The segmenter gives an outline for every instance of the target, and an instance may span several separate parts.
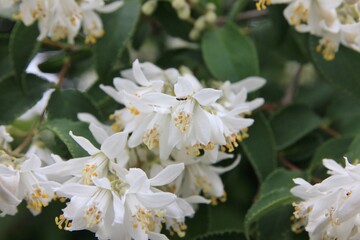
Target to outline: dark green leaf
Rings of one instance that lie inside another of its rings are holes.
[[[27,110],[36,104],[41,98],[44,92],[49,88],[50,84],[46,81],[34,75],[26,75],[24,81],[26,92],[21,90],[14,76],[10,76],[0,80],[0,125],[6,124],[10,123],[22,114]]]
[[[331,61],[324,60],[322,55],[316,51],[316,47],[318,44],[319,39],[315,37],[310,37],[309,44],[312,61],[316,67],[323,78],[342,91],[342,92],[347,94],[360,101],[360,76],[358,73],[358,69],[360,69],[360,54],[357,52],[348,48],[341,46],[335,56],[335,59]],[[341,67],[339,71],[339,66]]]
[[[22,22],[18,21],[11,33],[9,46],[10,52],[10,60],[13,66],[13,70],[15,75],[18,79],[22,78],[28,65],[39,48],[40,44],[37,40],[39,33],[37,23],[30,26],[25,26]]]
[[[309,167],[309,171],[311,171],[317,167],[321,165],[322,167],[322,160],[326,158],[331,159],[338,161],[344,157],[352,141],[352,138],[342,138],[338,139],[331,139],[322,144],[316,151],[312,160]]]
[[[189,38],[189,33],[192,28],[191,24],[185,21],[180,19],[177,15],[176,11],[173,8],[170,3],[166,2],[160,2],[159,0],[158,6],[156,10],[153,15],[159,22],[166,31],[167,32],[171,35],[175,37],[180,37],[180,38],[188,40]]]
[[[321,120],[311,109],[305,106],[297,105],[293,105],[283,109],[274,116],[270,123],[274,133],[277,145],[277,149],[283,149],[289,146],[297,141],[321,125]]]
[[[0,78],[2,78],[11,73],[12,69],[9,59],[8,44],[9,46],[9,36],[4,34],[5,35],[0,35]]]
[[[141,2],[140,0],[133,0],[129,1],[125,1],[125,4],[118,10],[113,13],[102,15],[103,26],[104,24],[105,35],[97,41],[94,47],[95,63],[96,70],[101,81],[105,81],[111,77],[112,68],[115,66],[117,59],[121,54],[134,31],[136,24],[140,14]]]
[[[196,240],[244,240],[246,239],[244,235],[244,234],[237,232],[226,232],[224,233],[214,233],[206,234],[202,236],[195,239]]]
[[[268,122],[262,114],[258,113],[259,114],[254,114],[255,123],[249,128],[249,132],[250,138],[243,141],[241,145],[243,149],[254,169],[257,176],[260,181],[263,181],[266,177],[269,174],[275,169],[276,165],[276,153],[274,137]]]
[[[297,199],[296,197],[295,197],[290,193],[288,188],[281,188],[272,191],[268,193],[261,197],[258,201],[254,203],[250,209],[249,209],[245,218],[245,223],[244,227],[245,231],[245,234],[249,240],[250,231],[250,228],[253,223],[270,211],[280,206],[285,205],[291,203]]]
[[[67,89],[69,90],[57,90],[52,94],[48,104],[48,118],[50,119],[61,118],[65,118],[77,121],[77,114],[81,112],[85,112],[90,113],[97,117],[97,118],[101,118],[98,110],[88,97],[84,94],[76,90]]]
[[[260,198],[270,192],[280,188],[286,188],[290,191],[290,188],[294,186],[292,179],[301,176],[301,174],[296,172],[290,171],[284,169],[278,168],[268,176],[261,186],[259,193]]]
[[[250,39],[241,32],[238,27],[232,24],[229,24],[221,28],[214,28],[210,29],[204,34],[201,45],[205,62],[211,73],[219,80],[226,80],[237,81],[246,77],[260,74],[259,73],[259,69],[256,49]]]
[[[351,143],[348,149],[348,151],[345,155],[347,158],[348,156],[349,161],[354,162],[356,162],[360,160],[360,135],[358,135]]]
[[[76,122],[66,119],[55,119],[47,122],[43,125],[43,129],[47,129],[53,132],[67,147],[70,153],[74,158],[79,157],[88,156],[88,153],[69,135],[69,131],[72,131],[75,135],[84,137],[90,141],[96,146],[98,146],[98,144],[92,135],[88,128],[88,124],[81,122]]]

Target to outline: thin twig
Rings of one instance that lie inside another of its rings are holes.
[[[323,125],[321,125],[320,128],[322,131],[335,138],[340,138],[341,136],[342,135],[333,129],[327,126]]]
[[[44,119],[45,118],[46,108],[45,108],[40,116],[38,120],[34,125],[31,130],[24,139],[17,147],[12,153],[15,155],[19,155],[29,144],[31,144],[33,138],[37,129],[40,124]],[[60,88],[65,77],[70,67],[70,58],[66,58],[64,62],[64,64],[58,75],[58,82],[57,80],[56,88]]]
[[[70,58],[65,58],[64,63],[58,75],[58,80],[56,84],[56,88],[58,89],[62,87],[61,86],[70,67],[71,63]]]
[[[286,106],[292,103],[296,91],[299,85],[302,71],[303,69],[303,65],[300,65],[292,81],[287,88],[284,96],[280,103],[282,106]]]
[[[299,167],[295,165],[286,159],[280,154],[279,157],[280,162],[289,169],[296,172],[301,173],[302,171]]]
[[[268,11],[266,10],[259,11],[255,10],[251,10],[240,13],[235,19],[234,18],[235,22],[239,22],[251,19],[267,16],[268,15]],[[228,19],[225,17],[219,17],[216,22],[216,25],[220,26],[225,24]]]

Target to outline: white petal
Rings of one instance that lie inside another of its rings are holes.
[[[159,192],[157,193],[137,193],[136,195],[138,199],[145,207],[150,208],[163,208],[170,204],[176,200],[176,195],[175,195],[171,193],[163,192]]]
[[[91,155],[94,155],[100,152],[100,150],[95,147],[89,140],[83,137],[77,136],[72,133],[72,131],[69,132],[69,133],[72,138],[87,152]]]
[[[178,81],[174,86],[174,90],[176,97],[185,97],[193,94],[193,90],[191,81],[188,79],[184,77],[180,77],[179,76]]]
[[[115,214],[114,218],[114,222],[117,223],[123,223],[124,221],[124,215],[125,213],[124,204],[121,200],[116,194],[112,192],[113,199],[113,203],[114,213]]]
[[[100,84],[100,88],[107,94],[111,97],[116,101],[122,104],[124,104],[124,101],[123,96],[121,96],[119,92],[116,91],[113,87],[107,86]]]
[[[148,80],[145,76],[142,70],[139,62],[137,58],[133,63],[132,68],[133,66],[133,72],[135,79],[140,85],[145,86],[150,86],[150,82]]]
[[[38,169],[41,167],[41,161],[34,153],[32,156],[21,165],[21,170],[24,171],[28,171]]]
[[[120,133],[116,133],[107,138],[101,146],[101,151],[110,159],[116,159],[123,154],[120,154],[124,151],[127,141],[128,133],[124,132],[118,132]]]
[[[210,204],[211,202],[211,200],[210,200],[198,195],[193,195],[195,196],[191,196],[184,199],[185,200],[189,203],[194,204],[200,204],[198,203],[206,204]]]
[[[173,164],[166,167],[162,170],[154,177],[150,179],[150,184],[153,186],[160,186],[168,184],[172,182],[181,174],[184,169],[184,164],[182,163],[178,163],[180,164]]]
[[[116,1],[108,4],[102,7],[96,9],[98,12],[103,13],[110,13],[118,9],[123,6],[124,2],[122,0],[120,1]]]
[[[93,177],[92,179],[95,186],[109,190],[111,190],[111,184],[109,180],[110,179],[105,178],[101,178]]]
[[[163,234],[153,232],[149,232],[148,235],[149,239],[152,240],[170,240]]]
[[[148,192],[150,188],[150,182],[145,173],[142,169],[136,168],[130,168],[130,169],[127,175],[126,176],[126,182],[130,185],[129,192],[129,193],[142,192]]]
[[[86,197],[86,198],[90,197],[96,192],[98,188],[95,186],[91,186],[83,185],[76,183],[70,183],[63,185],[59,190],[58,188],[57,192],[60,193],[65,196],[69,196]]]
[[[208,106],[214,103],[222,96],[222,92],[221,90],[217,90],[210,88],[206,88],[202,89],[193,95],[194,98],[198,101],[200,105],[207,106]]]
[[[97,125],[90,122],[89,129],[97,142],[100,144],[101,144],[108,138],[108,134],[104,129]]]
[[[244,88],[248,91],[246,92],[252,92],[257,90],[263,86],[265,85],[266,81],[264,78],[258,77],[249,77],[242,80],[231,85],[231,87],[234,92],[238,92],[243,88]]]
[[[231,170],[235,168],[240,162],[240,156],[238,156],[234,162],[230,165],[226,167],[211,167],[211,169],[215,172],[219,174],[222,174]]]

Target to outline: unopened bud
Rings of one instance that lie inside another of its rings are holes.
[[[183,8],[187,5],[185,1],[186,0],[173,0],[172,3],[173,8],[177,10],[179,10]]]
[[[207,3],[206,8],[208,11],[215,11],[216,7],[217,6],[213,3]]]
[[[178,17],[181,19],[185,20],[190,18],[190,7],[188,5],[184,5],[186,6],[178,10]]]
[[[157,0],[150,0],[146,2],[142,5],[142,12],[146,15],[151,15],[153,13],[157,6]]]
[[[194,28],[200,31],[204,29],[206,25],[205,20],[206,19],[202,16],[200,17],[196,20],[194,24]]]
[[[208,23],[214,23],[216,21],[217,15],[214,13],[216,12],[210,11],[205,14],[205,18]]]
[[[200,33],[197,29],[195,29],[195,28],[191,30],[189,34],[190,39],[195,40],[199,39]]]

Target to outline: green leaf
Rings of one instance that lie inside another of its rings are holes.
[[[297,105],[292,105],[283,109],[276,114],[270,122],[274,133],[278,150],[283,149],[291,145],[315,129],[319,127],[321,123],[321,119],[309,108],[305,106]]]
[[[341,138],[337,139],[331,139],[322,144],[317,150],[314,155],[312,159],[309,167],[309,171],[315,170],[314,169],[319,166],[322,166],[322,160],[325,158],[332,159],[336,161],[338,161],[344,157],[352,141],[352,138]]]
[[[74,158],[88,156],[88,153],[69,135],[69,131],[72,131],[75,135],[84,137],[94,144],[94,146],[98,147],[98,144],[92,135],[88,128],[88,124],[83,122],[76,122],[66,119],[55,119],[47,122],[42,126],[43,129],[47,129],[53,132],[67,147],[70,153]]]
[[[2,78],[7,75],[11,73],[12,68],[9,59],[9,51],[8,53],[9,36],[7,35],[0,35],[0,78]]]
[[[259,181],[263,181],[266,177],[269,174],[275,169],[276,165],[276,155],[275,142],[274,137],[268,122],[262,114],[256,113],[253,118],[255,121],[253,125],[249,129],[249,139],[245,139],[241,144],[243,149],[254,169]]]
[[[297,198],[290,193],[288,188],[281,188],[272,191],[268,193],[261,197],[258,201],[254,203],[250,209],[248,211],[245,218],[245,222],[244,226],[246,238],[249,239],[250,232],[250,228],[253,223],[270,211],[280,206],[285,205],[291,203],[297,199]]]
[[[39,48],[40,44],[37,40],[39,33],[37,24],[33,24],[30,26],[25,26],[22,22],[18,21],[11,33],[9,46],[10,52],[10,60],[12,64],[15,75],[19,80],[24,76],[26,68]],[[23,81],[21,83],[23,86]]]
[[[204,34],[201,45],[205,62],[211,73],[219,80],[224,80],[237,81],[250,76],[259,75],[259,66],[256,49],[252,41],[239,30],[238,27],[232,24],[228,24],[221,28],[214,28],[210,29]]]
[[[47,107],[48,113],[48,118],[50,119],[61,118],[65,118],[77,121],[77,114],[81,112],[85,112],[90,113],[97,117],[101,119],[99,111],[87,96],[81,92],[77,90],[67,89],[69,90],[57,90],[52,94]]]
[[[98,74],[99,79],[103,82],[111,77],[111,69],[115,66],[117,59],[121,54],[133,33],[138,19],[140,14],[141,1],[137,0],[127,0],[124,4],[120,9],[112,13],[108,14],[102,15],[102,21],[104,26],[105,34],[103,37],[98,40],[94,47],[95,65],[96,70]]]
[[[246,239],[243,233],[237,232],[227,232],[225,233],[214,233],[206,234],[200,237],[194,239],[197,240],[244,240]]]
[[[360,101],[360,76],[358,73],[358,69],[360,69],[360,54],[357,52],[348,48],[341,46],[335,56],[335,59],[331,61],[324,60],[322,55],[316,51],[316,47],[318,44],[319,39],[313,36],[309,38],[309,45],[312,61],[315,66],[323,78],[329,82],[334,86],[342,91],[342,92],[347,94]],[[342,68],[339,71],[339,66]]]
[[[189,38],[189,32],[190,32],[192,28],[192,24],[180,19],[171,4],[167,2],[163,2],[159,1],[158,6],[155,11],[153,15],[159,22],[166,32],[175,37],[180,37],[180,38],[188,40]]]
[[[360,159],[360,135],[358,135],[351,143],[349,147],[348,151],[345,155],[347,158],[348,156],[349,161],[354,162],[358,162]]]
[[[294,186],[292,179],[301,176],[301,173],[290,171],[284,169],[278,168],[267,177],[261,186],[259,193],[260,198],[261,197],[274,190],[282,188],[286,188],[290,191],[290,188]]]
[[[0,80],[0,125],[6,124],[10,123],[22,114],[27,110],[36,104],[41,98],[44,92],[49,88],[50,84],[46,81],[34,75],[26,75],[25,78],[24,84],[26,91],[22,91],[17,83],[14,76],[9,76],[4,78]]]
[[[271,210],[267,213],[260,219],[258,220],[257,229],[256,227],[257,234],[256,239],[259,240],[301,240],[308,239],[307,232],[305,231],[301,234],[296,233],[292,232],[291,227],[291,217],[294,210],[292,206],[286,205],[287,206],[282,206]]]

